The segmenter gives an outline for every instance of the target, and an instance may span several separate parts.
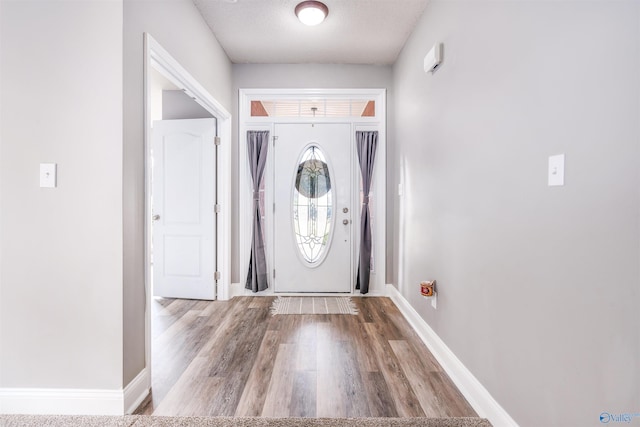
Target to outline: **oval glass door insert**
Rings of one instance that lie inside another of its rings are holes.
[[[306,147],[299,159],[296,174],[292,201],[293,215],[293,223],[297,246],[303,259],[310,264],[316,264],[321,260],[331,241],[333,201],[331,185],[331,179],[326,159],[320,148],[314,145]]]

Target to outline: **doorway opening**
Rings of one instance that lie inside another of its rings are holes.
[[[217,147],[215,143],[217,132],[217,118],[158,72],[152,68],[150,86],[151,119],[151,193],[151,287],[153,298],[172,298],[213,300],[217,297],[215,283],[217,240],[216,213],[211,207],[217,203]]]
[[[231,114],[203,87],[150,35],[144,33],[144,120],[145,156],[145,353],[146,365],[153,383],[152,354],[152,313],[154,295],[198,299],[229,299],[230,275],[230,210]],[[179,293],[172,289],[169,277],[181,279]]]

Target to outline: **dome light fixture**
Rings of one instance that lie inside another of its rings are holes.
[[[314,26],[320,24],[325,19],[328,14],[328,7],[323,3],[319,1],[303,1],[296,6],[295,13],[299,20],[304,24],[310,26]]]

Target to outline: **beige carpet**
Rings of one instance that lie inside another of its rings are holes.
[[[345,314],[358,315],[358,310],[350,297],[279,297],[272,302],[271,315],[292,314]]]
[[[177,417],[131,416],[118,417],[110,416],[47,416],[25,415],[0,415],[0,426],[7,427],[67,427],[71,426],[104,427],[147,427],[151,426],[164,427],[181,427],[194,426],[217,427],[343,427],[492,427],[486,419],[476,418],[258,418],[204,417]]]

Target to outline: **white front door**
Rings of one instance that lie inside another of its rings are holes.
[[[274,169],[274,288],[276,292],[350,292],[352,288],[352,192],[352,145],[351,124],[275,124]]]
[[[215,119],[194,119],[159,121],[154,122],[152,133],[152,192],[153,206],[152,219],[153,295],[163,297],[215,300],[216,233],[214,208],[216,193],[216,180]]]

